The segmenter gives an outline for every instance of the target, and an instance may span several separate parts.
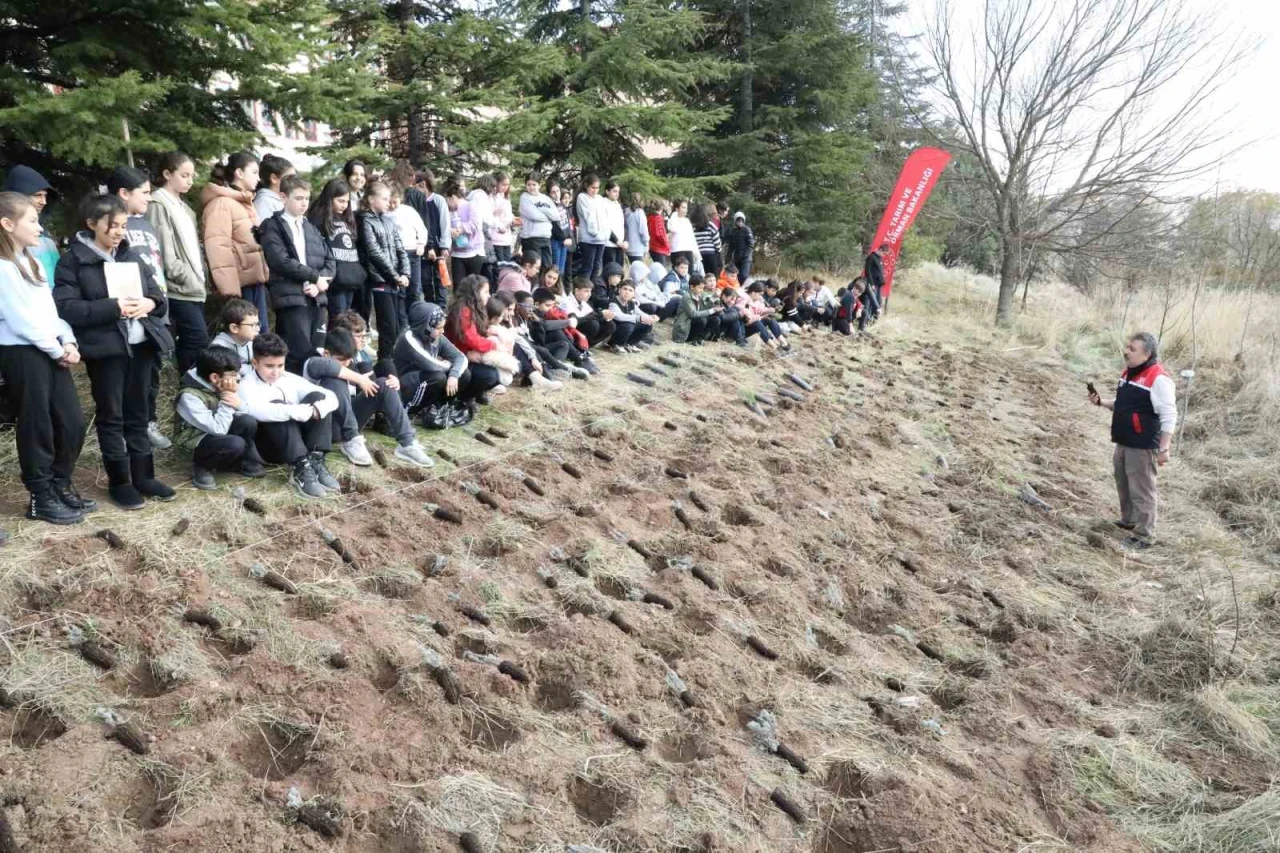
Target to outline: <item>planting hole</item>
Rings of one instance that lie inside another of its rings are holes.
[[[540,710],[547,712],[556,712],[570,710],[576,705],[573,686],[570,682],[561,680],[552,680],[539,683],[536,692],[536,703]]]
[[[760,523],[750,511],[740,506],[734,505],[728,505],[723,508],[721,512],[721,518],[725,523],[736,526],[755,526]]]
[[[315,733],[311,728],[280,721],[260,724],[249,734],[246,740],[242,764],[254,777],[277,781],[290,777],[303,767],[311,758],[311,748],[315,739]]]
[[[515,724],[501,717],[479,711],[474,713],[469,712],[464,716],[463,733],[469,743],[489,752],[502,752],[519,740],[522,734]]]
[[[611,822],[629,805],[630,797],[627,791],[606,783],[596,781],[580,776],[575,776],[570,784],[569,795],[578,816],[586,822],[600,827]]]
[[[38,748],[62,736],[67,730],[66,724],[56,715],[41,708],[20,708],[16,713],[10,726],[9,741],[24,749],[33,749]]]

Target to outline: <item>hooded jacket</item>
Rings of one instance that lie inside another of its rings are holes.
[[[431,333],[444,317],[443,309],[432,303],[414,303],[408,310],[409,328],[396,342],[393,354],[397,376],[405,376],[414,371],[437,373],[447,372],[448,376],[459,377],[468,369],[468,359],[443,333],[433,338]]]
[[[626,209],[625,218],[625,237],[628,247],[626,251],[629,257],[636,258],[643,258],[648,254],[650,245],[650,237],[647,217],[641,208]]]
[[[647,230],[650,239],[649,250],[655,256],[661,255],[669,256],[671,251],[665,221],[659,213],[652,213],[647,216]]]
[[[673,342],[682,343],[688,340],[692,327],[692,323],[695,318],[703,319],[711,316],[713,310],[720,302],[715,295],[704,287],[703,293],[696,295],[691,291],[685,291],[681,297],[680,305],[673,321],[672,336]]]
[[[743,261],[752,255],[755,243],[754,233],[743,219],[741,228],[737,227],[737,220],[735,219],[734,227],[729,230],[725,240],[725,245],[728,250],[730,259],[734,261],[737,266],[741,267]]]
[[[53,296],[59,314],[73,330],[83,359],[96,359],[131,356],[132,348],[129,342],[129,324],[120,314],[118,302],[109,296],[104,267],[105,257],[78,237],[60,260],[55,271]],[[167,311],[167,302],[148,266],[124,240],[113,253],[116,262],[132,262],[138,265],[145,296],[155,302],[155,308],[150,314],[138,320],[145,336],[153,342],[163,356],[173,350],[173,340],[163,321]]]
[[[269,272],[256,232],[259,221],[253,205],[253,195],[247,191],[211,183],[206,185],[201,194],[203,231],[206,255],[214,287],[219,294],[226,297],[241,297],[241,287],[267,283]]]
[[[298,218],[302,225],[306,258],[299,258],[295,242],[284,211],[279,211],[260,227],[263,250],[270,270],[268,285],[272,308],[279,309],[306,307],[312,299],[317,306],[327,306],[327,295],[322,292],[313,298],[305,295],[302,288],[307,284],[315,284],[321,276],[332,279],[336,272],[336,261],[328,244],[313,224],[304,217]]]
[[[607,212],[599,195],[594,197],[583,191],[576,197],[575,210],[578,227],[578,243],[583,244],[604,245],[610,242],[610,234],[607,218]]]

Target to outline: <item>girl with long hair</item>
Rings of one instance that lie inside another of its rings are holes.
[[[261,221],[253,205],[253,192],[259,181],[259,161],[250,152],[237,152],[213,167],[210,180],[201,193],[203,231],[205,252],[214,286],[221,297],[241,297],[257,307],[261,325],[260,333],[267,333],[269,329],[265,283],[270,275],[255,232]]]
[[[358,248],[358,230],[349,186],[343,178],[336,178],[327,182],[308,210],[307,217],[326,239],[336,261],[336,271],[328,292],[328,311],[330,322],[339,314],[352,308],[356,294],[364,291],[368,275],[360,260]]]

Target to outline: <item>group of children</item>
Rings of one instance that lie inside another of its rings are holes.
[[[723,339],[744,347],[754,334],[771,350],[788,351],[790,335],[817,324],[849,333],[862,303],[858,284],[836,296],[819,281],[787,285],[749,279],[754,238],[740,213],[720,238],[725,210],[702,205],[690,224],[682,201],[666,216],[661,200],[615,213],[616,182],[599,198],[599,181],[588,175],[570,216],[557,185],[530,174],[514,218],[505,175],[483,176],[470,194],[455,177],[438,192],[431,172],[401,173],[399,181],[382,180],[353,160],[316,195],[284,158],[237,153],[213,167],[199,218],[183,198],[195,181],[194,161],[176,152],[160,158],[155,188],[144,171],[121,166],[78,210],[79,229],[62,252],[44,234],[38,217],[54,189],[32,169],[12,168],[0,201],[0,368],[17,415],[16,437],[30,518],[61,524],[78,523],[96,504],[76,491],[71,477],[85,437],[85,421],[69,370],[83,360],[94,400],[94,418],[111,502],[125,510],[175,498],[175,491],[156,477],[153,450],[175,443],[191,457],[191,485],[215,489],[215,471],[262,477],[270,464],[286,465],[290,485],[303,496],[319,499],[339,489],[325,456],[336,447],[355,466],[374,464],[362,431],[371,424],[397,440],[396,459],[425,468],[434,464],[417,440],[413,421],[434,429],[466,424],[484,403],[518,384],[549,392],[598,373],[596,349],[626,354],[652,347],[657,325],[671,320],[673,341],[696,346]],[[179,372],[172,441],[159,430],[156,413],[161,365],[172,356]],[[217,334],[210,340],[205,302],[218,297]],[[569,249],[577,246],[579,275],[566,281]],[[376,356],[369,351],[372,318],[376,319]]]

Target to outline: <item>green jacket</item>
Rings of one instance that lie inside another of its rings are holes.
[[[701,295],[695,296],[691,291],[685,290],[682,294],[680,305],[673,321],[672,340],[678,343],[688,341],[693,319],[709,317],[718,301],[714,293],[708,293],[705,289]]]
[[[176,415],[173,439],[175,446],[188,452],[192,452],[202,439],[210,433],[198,428],[182,416],[182,409],[188,404],[195,409],[207,409],[210,417],[214,416],[218,409],[220,401],[218,395],[194,379],[190,371],[181,377],[179,393],[175,398]],[[182,400],[187,397],[187,404]]]

